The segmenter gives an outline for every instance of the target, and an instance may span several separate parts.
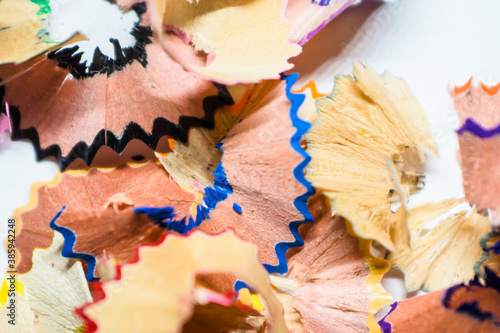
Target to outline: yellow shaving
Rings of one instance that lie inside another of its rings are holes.
[[[5,305],[8,299],[9,287],[6,280],[7,276],[3,279],[3,282],[0,291],[0,309]],[[16,293],[24,297],[24,287],[21,281],[18,280],[16,274],[15,291]]]
[[[383,276],[389,271],[390,267],[389,261],[376,257],[371,254],[371,245],[373,240],[358,238],[358,244],[367,265],[370,270],[370,272],[366,279],[365,284],[371,293],[371,299],[367,324],[369,332],[376,333],[381,332],[381,329],[377,321],[375,320],[374,315],[384,306],[391,302],[392,297],[383,287],[381,283]],[[356,236],[352,228],[352,224],[346,220],[347,232],[353,236]]]
[[[425,227],[426,224],[435,220],[441,217],[453,208],[458,205],[464,202],[464,198],[451,198],[437,202],[430,202],[419,205],[411,208],[408,220],[409,227],[412,232],[420,228]]]
[[[390,254],[388,258],[392,265],[402,270],[405,275],[405,286],[408,291],[422,289],[428,291],[433,291],[447,288],[453,285],[469,281],[474,277],[474,263],[478,261],[482,253],[479,239],[492,230],[488,217],[479,214],[474,210],[469,212],[463,211],[452,215],[442,221],[428,233],[423,234],[418,226],[424,225],[427,215],[431,218],[440,212],[446,212],[462,200],[452,199],[444,202],[433,203],[436,209],[431,209],[432,205],[426,204],[425,209],[410,210],[409,219],[412,242],[412,249],[396,244],[396,251]]]
[[[259,311],[264,311],[265,308],[257,293],[251,291],[247,288],[243,288],[238,291],[238,298],[242,303],[255,309]]]
[[[367,324],[370,332],[381,332],[380,327],[374,316],[381,308],[391,302],[392,297],[383,287],[381,283],[383,276],[390,270],[390,263],[383,259],[373,256],[370,251],[370,248],[373,241],[369,240],[359,239],[359,245],[370,272],[365,282],[366,286],[370,291],[372,296]]]
[[[351,222],[357,235],[363,238],[376,240],[389,250],[394,250],[394,241],[391,234],[400,239],[409,240],[403,210],[397,215],[391,212],[389,198],[398,191],[403,202],[407,194],[415,192],[420,186],[420,171],[405,171],[407,162],[403,157],[405,152],[416,150],[419,162],[423,160],[423,150],[427,148],[437,155],[437,150],[421,108],[405,82],[387,73],[378,76],[370,67],[354,63],[354,77],[336,76],[334,91],[327,97],[316,100],[318,116],[310,131],[306,134],[307,150],[312,159],[307,168],[306,177],[316,189],[330,199],[333,212],[346,218]]]
[[[195,200],[192,204],[190,210],[191,214],[193,218],[196,218],[197,212],[197,206],[202,203],[203,199],[203,194],[195,190],[194,189],[183,184],[179,184],[180,187],[189,192],[195,195]]]
[[[31,1],[25,0],[2,0],[0,3],[0,45],[3,45],[0,49],[0,64],[9,62],[20,63],[25,61],[53,47],[52,41],[48,36],[38,33],[45,28],[44,25],[45,15],[36,15],[41,8]]]

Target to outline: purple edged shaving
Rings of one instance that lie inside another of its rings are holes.
[[[317,5],[324,6],[328,6],[330,4],[331,0],[312,0],[312,3],[319,4]]]
[[[492,246],[486,248],[486,251],[491,251],[495,254],[500,254],[500,242],[498,242]]]
[[[456,309],[456,312],[460,313],[464,313],[480,321],[488,320],[493,322],[497,325],[500,325],[500,323],[498,317],[494,313],[487,311],[483,311],[481,310],[477,301],[473,302],[467,303],[465,303]]]
[[[395,302],[391,304],[391,309],[378,323],[383,333],[391,333],[392,331],[392,325],[390,322],[386,322],[385,320],[391,313],[395,311],[398,305],[398,302]]]
[[[310,32],[303,38],[298,42],[299,45],[303,45],[309,41],[312,37],[322,29],[330,22],[351,5],[353,1],[348,1],[337,11],[330,16],[327,20],[320,24],[317,28]],[[331,0],[314,0],[311,2],[322,6],[328,6],[331,2]],[[319,4],[321,3],[327,3],[325,4]]]
[[[458,135],[462,135],[465,133],[463,132],[468,132],[474,135],[483,139],[488,138],[489,138],[498,134],[500,134],[500,123],[498,126],[491,129],[487,129],[483,128],[480,124],[476,123],[473,119],[469,118],[468,118],[460,129],[456,131]]]
[[[481,282],[478,275],[471,281],[467,284],[462,284],[456,285],[449,288],[443,293],[442,303],[445,308],[452,309],[458,313],[466,314],[480,321],[489,320],[497,326],[500,326],[500,320],[498,316],[492,312],[480,310],[479,301],[469,302],[464,302],[454,309],[451,306],[451,299],[456,291],[462,288],[471,289],[471,287],[490,288],[500,290],[500,279],[492,270],[485,266],[485,274],[484,283]]]

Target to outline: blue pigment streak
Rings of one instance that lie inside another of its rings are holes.
[[[220,202],[225,200],[233,191],[228,182],[221,162],[214,171],[215,177],[213,187],[208,186],[204,189],[205,195],[203,200],[203,204],[197,206],[197,211],[195,220],[191,215],[189,218],[185,217],[181,220],[174,220],[175,215],[174,208],[169,206],[161,208],[141,207],[134,208],[134,212],[147,214],[150,218],[156,222],[162,227],[169,231],[174,231],[181,234],[185,234],[197,227],[204,221],[209,218],[209,214],[216,206]],[[188,223],[185,222],[188,218]],[[173,213],[173,215],[168,214]]]
[[[63,235],[64,239],[64,243],[62,251],[62,256],[68,258],[81,260],[85,261],[88,267],[87,271],[86,276],[87,281],[92,282],[98,280],[99,278],[93,275],[96,265],[96,258],[90,254],[73,252],[73,249],[76,242],[76,236],[74,232],[68,228],[60,226],[55,223],[61,215],[67,206],[63,206],[61,210],[57,214],[50,222],[50,227],[54,230],[59,232]]]
[[[299,77],[298,72],[285,77],[286,85],[286,96],[291,101],[290,116],[292,123],[296,130],[290,141],[294,150],[304,157],[303,161],[294,168],[294,177],[306,188],[306,192],[299,196],[294,201],[294,205],[304,218],[304,220],[291,222],[289,228],[296,241],[292,242],[283,242],[276,244],[275,249],[279,264],[275,266],[267,264],[263,264],[269,273],[276,273],[283,274],[288,271],[288,266],[286,260],[286,253],[288,249],[305,245],[298,231],[299,226],[313,222],[313,217],[308,208],[307,203],[308,199],[316,192],[311,184],[307,181],[304,175],[304,169],[312,158],[305,152],[300,145],[302,138],[311,127],[310,123],[299,118],[298,113],[300,107],[305,99],[305,95],[292,93],[291,89],[293,85]]]
[[[233,206],[233,210],[240,214],[242,214],[242,210],[241,206],[236,203],[234,203]]]

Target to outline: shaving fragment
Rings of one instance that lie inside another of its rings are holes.
[[[64,333],[74,332],[80,329],[84,323],[72,312],[77,308],[93,300],[90,292],[81,263],[73,259],[64,258],[61,254],[64,241],[62,235],[56,232],[54,236],[54,242],[47,250],[37,249],[33,255],[33,267],[28,273],[17,275],[18,285],[16,289],[16,325],[10,325],[6,319],[0,321],[0,329],[4,332],[31,332]],[[3,318],[8,318],[7,314],[9,310],[5,303],[0,312]]]
[[[340,76],[335,77],[335,87],[330,96],[316,100],[318,117],[312,128],[306,135],[307,151],[312,156],[312,161],[307,167],[306,177],[318,191],[322,192],[331,200],[333,212],[348,219],[352,223],[355,234],[363,238],[376,240],[389,250],[395,250],[391,229],[397,228],[395,234],[406,237],[405,224],[390,208],[390,198],[398,194],[400,203],[404,201],[404,197],[419,190],[422,186],[423,176],[421,172],[412,169],[410,162],[402,154],[412,151],[419,162],[423,161],[423,151],[428,148],[437,156],[437,147],[428,128],[428,123],[420,106],[404,81],[387,72],[382,75],[377,74],[369,67],[355,62],[354,67],[354,77]],[[395,164],[392,173],[389,164]]]
[[[393,266],[401,269],[405,275],[405,286],[408,291],[412,291],[422,289],[428,291],[435,291],[457,284],[471,280],[474,276],[474,264],[481,256],[482,252],[479,242],[482,237],[491,231],[489,219],[473,210],[458,212],[446,218],[430,231],[426,233],[420,228],[424,225],[458,204],[463,200],[450,199],[445,201],[432,204],[427,204],[410,211],[408,221],[411,229],[412,249],[396,243],[396,250],[387,257]]]
[[[165,154],[154,153],[172,178],[181,185],[195,190],[199,192],[204,193],[203,189],[212,185],[215,179],[214,172],[221,160],[221,151],[217,148],[217,144],[226,134],[235,121],[238,115],[222,108],[215,113],[214,124],[214,129],[194,128],[189,131],[188,142],[183,142],[179,140],[174,140],[172,152]]]
[[[250,95],[252,89],[245,85],[238,85],[227,88],[235,104],[225,106],[219,109],[215,112],[213,129],[207,128],[191,128],[188,134],[187,142],[178,139],[170,138],[168,142],[172,152],[166,153],[161,153],[155,152],[156,156],[165,168],[171,177],[182,186],[201,194],[205,194],[204,189],[212,185],[215,179],[214,171],[219,166],[221,159],[221,151],[219,148],[219,143],[226,135],[229,129],[234,123],[244,107]]]
[[[500,85],[490,86],[481,83],[477,86],[472,86],[472,77],[464,86],[454,87],[451,92],[455,108],[459,116],[461,125],[457,132],[460,149],[459,158],[461,164],[464,190],[467,201],[476,207],[478,211],[484,213],[489,209],[492,217],[492,225],[496,228],[500,227],[500,202],[497,194],[499,186],[498,180],[500,176],[499,160],[500,148],[500,98],[498,93]]]
[[[482,238],[480,242],[481,247],[483,251],[481,258],[475,263],[474,268],[477,275],[483,278],[487,277],[486,276],[486,270],[488,270],[500,277],[500,232],[493,231]]]
[[[18,64],[26,61],[45,52],[52,50],[61,46],[61,41],[56,41],[46,32],[46,25],[47,15],[50,11],[50,6],[49,1],[9,0],[2,0],[0,3],[0,45],[2,45],[0,52],[0,64],[9,63],[14,63]],[[81,36],[72,40],[72,42],[82,38]]]
[[[297,90],[291,91],[294,93],[302,93],[305,97],[303,104],[299,110],[298,118],[299,118],[312,124],[316,121],[317,117],[317,111],[315,101],[317,99],[328,95],[319,93],[313,80],[310,80],[306,85]],[[302,139],[301,146],[306,150],[306,139]]]
[[[500,176],[500,162],[499,158],[500,150],[500,125],[491,130],[484,130],[481,126],[476,124],[473,120],[468,119],[462,128],[457,131],[460,148],[460,159],[462,170],[463,184],[467,201],[476,206],[479,212],[485,212],[489,209],[492,216],[492,222],[495,227],[500,227],[500,201],[497,194],[500,184],[498,180]]]
[[[233,233],[229,232],[214,236],[195,231],[187,237],[170,235],[159,246],[139,248],[139,261],[131,265],[126,265],[121,268],[121,279],[102,284],[104,299],[84,306],[81,311],[90,328],[99,329],[99,332],[127,332],[148,331],[178,332],[192,318],[196,301],[195,284],[197,273],[232,273],[239,279],[246,282],[261,295],[266,305],[265,313],[267,332],[287,332],[283,318],[281,305],[272,292],[267,273],[257,259],[257,249],[252,245],[239,240]],[[131,307],[136,309],[125,316],[121,315]],[[163,258],[170,258],[166,262]],[[163,262],[162,266],[157,264]]]
[[[193,1],[151,0],[148,2],[152,8],[152,20],[154,29],[160,34],[165,50],[187,69],[199,73],[211,80],[230,85],[237,83],[256,83],[265,79],[278,79],[278,74],[293,67],[287,60],[299,54],[303,45],[332,20],[352,4],[355,0],[342,0],[320,1],[296,0],[284,1],[248,0],[234,1],[229,5],[222,1]],[[190,62],[177,47],[179,37],[185,43],[194,45],[195,50],[204,52],[207,56],[206,64],[202,66]]]
[[[384,333],[399,332],[425,333],[430,332],[500,332],[500,294],[497,288],[487,285],[481,285],[475,279],[469,286],[458,285],[448,289],[434,292],[394,303],[391,312],[379,322]]]

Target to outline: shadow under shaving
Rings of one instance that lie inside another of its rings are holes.
[[[287,73],[299,72],[303,76],[308,77],[316,70],[331,59],[338,57],[356,36],[367,19],[378,9],[389,4],[381,0],[365,0],[357,4],[352,6],[347,9],[313,37],[307,44],[303,46],[303,52],[298,56],[289,60],[296,66]]]
[[[78,158],[74,160],[68,165],[67,169],[84,169],[98,167],[115,167],[124,163],[145,163],[149,161],[156,161],[156,157],[153,150],[143,142],[137,139],[133,139],[125,146],[124,150],[120,153],[115,152],[110,146],[101,146],[94,157],[91,164],[88,166],[82,158]],[[168,139],[168,137],[163,137],[160,141],[164,147],[163,138]],[[58,160],[52,159],[57,163]]]

